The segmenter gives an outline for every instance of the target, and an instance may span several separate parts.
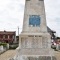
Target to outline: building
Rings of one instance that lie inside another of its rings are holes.
[[[16,41],[16,31],[0,31],[0,42],[12,43]]]
[[[51,39],[56,40],[56,34],[55,36],[56,32],[56,31],[51,30],[47,25],[47,30],[50,35],[51,35]]]

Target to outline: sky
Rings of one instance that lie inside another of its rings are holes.
[[[22,30],[23,22],[24,12],[25,0],[0,0],[0,31],[5,31],[3,30],[10,31],[16,31],[18,35],[18,25],[20,29],[19,28],[20,33]],[[60,0],[44,0],[45,6],[46,17],[47,25],[48,26],[53,30],[56,31],[56,35],[59,36],[60,36]]]

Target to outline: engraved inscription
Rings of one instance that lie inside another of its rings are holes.
[[[24,38],[21,38],[21,45],[22,43],[21,47],[24,48],[42,48],[42,37],[38,36],[30,36],[26,38],[22,37]]]

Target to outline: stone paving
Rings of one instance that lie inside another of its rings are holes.
[[[0,55],[0,60],[7,60],[12,57],[16,55],[16,50],[9,50],[4,53]],[[60,52],[54,51],[55,57],[58,59],[56,60],[60,60]]]
[[[54,51],[55,57],[58,59],[56,60],[60,60],[60,52],[58,51]]]
[[[7,60],[15,55],[16,55],[16,50],[9,50],[0,55],[0,60]]]

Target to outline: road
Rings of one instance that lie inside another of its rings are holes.
[[[16,54],[16,50],[9,50],[4,53],[0,55],[0,60],[8,60],[10,58],[15,56]],[[57,59],[58,60],[60,60],[60,52],[56,51],[54,51],[54,54]]]

